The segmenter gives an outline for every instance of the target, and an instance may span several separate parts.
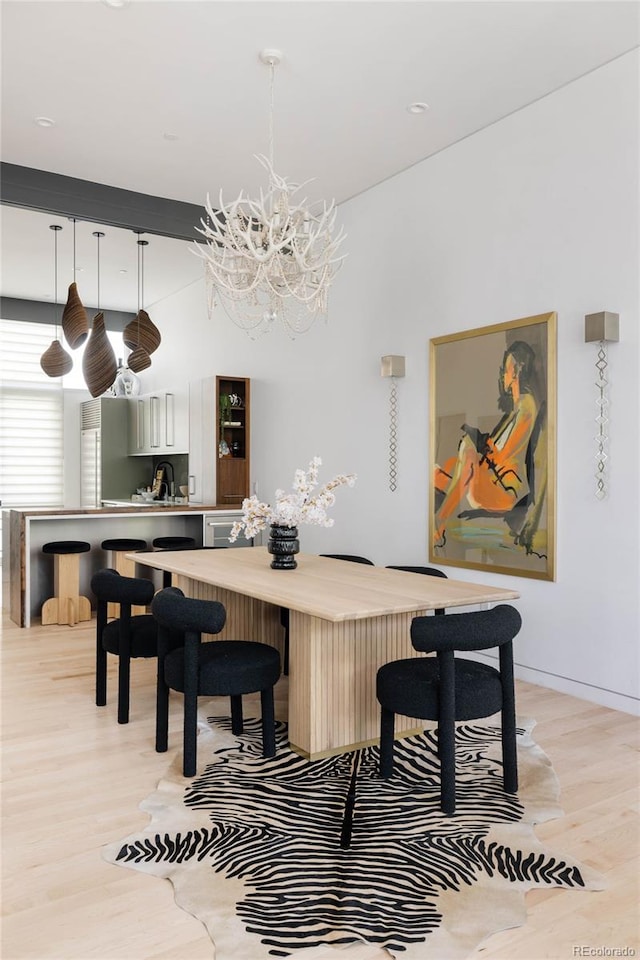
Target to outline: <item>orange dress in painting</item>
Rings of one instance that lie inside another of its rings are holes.
[[[521,391],[519,378],[521,366],[511,355],[507,354],[503,370],[503,384],[505,392],[511,396],[512,409],[505,414],[490,434],[483,434],[475,428],[462,425],[463,435],[456,455],[435,468],[435,490],[441,494],[441,502],[435,514],[434,543],[438,544],[442,539],[447,521],[464,502],[471,508],[498,514],[508,512],[529,492],[526,461],[530,441],[539,410],[533,394]]]

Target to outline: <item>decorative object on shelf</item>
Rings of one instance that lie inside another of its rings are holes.
[[[307,472],[297,468],[294,475],[292,493],[286,493],[281,489],[276,490],[274,506],[259,501],[255,495],[245,499],[242,505],[243,517],[234,523],[229,539],[233,543],[243,530],[245,538],[250,539],[267,526],[271,524],[273,537],[273,527],[284,528],[296,532],[290,534],[288,539],[297,544],[295,554],[300,550],[297,538],[297,527],[303,523],[320,525],[326,527],[332,527],[335,521],[327,517],[327,511],[335,502],[334,489],[343,485],[353,487],[357,478],[356,474],[338,475],[326,484],[312,497],[318,481],[318,469],[322,462],[318,456],[311,460]],[[269,548],[269,552],[275,554],[271,565],[275,570],[284,568],[276,561],[279,554]],[[297,566],[294,558],[285,568],[292,569]]]
[[[271,569],[294,569],[298,566],[294,556],[299,552],[298,528],[294,526],[286,526],[278,524],[271,524],[267,550],[272,556]]]
[[[100,239],[104,236],[104,232],[96,231],[92,234],[97,238],[97,307],[98,311],[94,317],[91,333],[83,355],[82,365],[85,382],[93,398],[100,396],[111,387],[116,377],[118,367],[113,349],[107,335],[104,322],[104,315],[100,310]]]
[[[140,392],[140,379],[128,366],[122,359],[119,359],[117,375],[113,385],[114,396],[137,396]]]
[[[598,379],[595,384],[598,391],[596,401],[597,409],[596,424],[597,428],[596,441],[596,498],[601,500],[606,498],[608,491],[607,467],[608,463],[608,398],[607,393],[608,381],[606,377],[608,367],[607,342],[619,342],[619,314],[607,311],[585,315],[585,342],[598,342],[598,351],[596,365]]]
[[[57,244],[58,232],[63,228],[59,225],[55,224],[49,226],[54,233],[54,306],[55,338],[40,359],[40,365],[45,374],[52,378],[60,377],[68,373],[73,368],[73,361],[71,357],[65,350],[58,337],[58,296],[57,289],[58,267]]]
[[[430,418],[429,559],[436,563],[546,580],[554,580],[555,552],[556,313],[552,312],[434,338],[430,343]],[[497,378],[498,398],[494,399]]]
[[[68,288],[68,298],[62,316],[62,328],[66,339],[71,349],[75,349],[84,343],[89,333],[89,327],[87,313],[78,293],[76,281],[76,221],[73,217],[73,281]]]
[[[144,301],[144,247],[148,245],[148,241],[138,239],[138,308],[136,316],[125,328],[123,332],[123,341],[132,351],[128,358],[128,366],[133,372],[137,373],[151,365],[150,355],[157,349],[161,341],[161,334],[143,307]]]
[[[215,472],[215,502],[239,508],[245,498],[250,497],[251,441],[251,427],[250,378],[233,376],[217,375],[215,379],[215,417],[217,432],[218,468]]]
[[[397,488],[397,431],[398,423],[397,390],[396,378],[405,377],[405,357],[397,355],[388,355],[381,358],[381,376],[390,378],[389,439],[389,488],[391,492],[395,492]]]
[[[236,200],[226,206],[220,191],[218,211],[213,211],[208,194],[205,208],[208,219],[201,218],[202,228],[195,228],[206,238],[206,244],[196,243],[193,251],[203,259],[209,292],[209,316],[215,303],[220,303],[231,319],[253,339],[270,330],[276,321],[281,322],[290,338],[308,331],[317,317],[326,318],[329,288],[344,258],[338,252],[345,235],[342,229],[334,236],[336,213],[335,201],[309,205],[307,199],[300,200],[295,196],[305,184],[290,183],[275,173],[273,128],[275,67],[281,62],[282,54],[280,50],[266,49],[259,54],[260,59],[270,70],[269,157],[255,156],[268,174],[269,182],[266,194],[261,191],[259,199],[251,199],[242,192]]]
[[[229,395],[225,393],[221,393],[218,400],[219,418],[219,436],[220,442],[225,440],[223,431],[225,426],[229,424],[231,404]]]

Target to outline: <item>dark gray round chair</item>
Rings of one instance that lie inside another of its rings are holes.
[[[90,586],[97,598],[96,643],[96,705],[105,706],[107,701],[107,652],[118,657],[118,723],[128,723],[130,699],[130,662],[132,658],[148,658],[157,656],[157,626],[152,614],[132,615],[132,609],[145,609],[152,599],[155,588],[153,582],[147,579],[126,577],[111,569],[104,569],[93,575]],[[119,618],[108,621],[108,607],[113,604],[118,604]]]
[[[355,555],[335,554],[321,554],[321,556],[328,558],[341,560],[363,564],[368,565],[374,565],[373,561],[363,557]]]
[[[165,536],[156,538],[151,542],[155,551],[166,551],[192,549],[196,547],[196,541],[194,538],[185,536]],[[163,571],[163,588],[171,586],[172,576],[169,571]]]
[[[443,571],[437,568],[418,565],[387,565],[386,569],[391,569],[424,575],[432,576],[442,578],[448,578],[447,574]],[[437,614],[443,615],[445,611],[442,607],[433,611]]]
[[[380,776],[387,778],[393,775],[393,747],[395,714],[437,722],[438,752],[441,768],[441,808],[445,814],[454,814],[456,799],[455,774],[455,722],[479,719],[501,712],[504,790],[514,794],[518,789],[512,641],[521,628],[521,616],[513,606],[504,604],[489,610],[414,618],[411,627],[411,640],[414,648],[423,653],[434,653],[438,656],[404,659],[386,664],[378,670],[376,692],[381,708],[380,749]],[[499,669],[487,664],[455,657],[454,651],[479,651],[499,646]]]
[[[239,736],[243,729],[242,695],[259,692],[261,697],[263,757],[275,755],[274,686],[280,675],[280,656],[276,649],[263,643],[237,640],[201,642],[201,634],[219,634],[227,620],[224,606],[216,601],[187,598],[177,587],[162,589],[153,599],[152,612],[158,624],[158,662],[156,740],[156,750],[163,753],[168,748],[168,730],[169,690],[173,689],[184,694],[183,749],[183,775],[195,776],[197,767],[197,696],[230,696],[232,731]],[[184,645],[173,650],[180,641]]]
[[[443,578],[447,578],[447,574],[443,571],[437,568],[417,565],[387,565],[386,569],[393,569],[402,571],[415,573]]]

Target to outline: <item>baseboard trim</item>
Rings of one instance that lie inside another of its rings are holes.
[[[640,715],[640,698],[594,685],[515,663],[514,668],[515,678],[576,697],[602,706],[637,716]],[[478,658],[494,664],[497,658],[477,652]]]

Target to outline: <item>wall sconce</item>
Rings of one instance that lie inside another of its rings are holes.
[[[597,428],[596,441],[596,499],[603,500],[607,494],[607,468],[608,418],[607,413],[608,403],[607,390],[608,382],[606,378],[608,362],[606,343],[619,341],[619,314],[607,311],[585,315],[585,342],[597,342],[599,346],[596,364],[598,375],[596,386],[598,393],[596,401],[598,412],[596,419]]]
[[[389,488],[391,492],[395,492],[397,485],[397,429],[398,423],[397,390],[396,378],[405,377],[405,357],[397,355],[388,355],[381,358],[381,377],[390,378],[389,439]]]

